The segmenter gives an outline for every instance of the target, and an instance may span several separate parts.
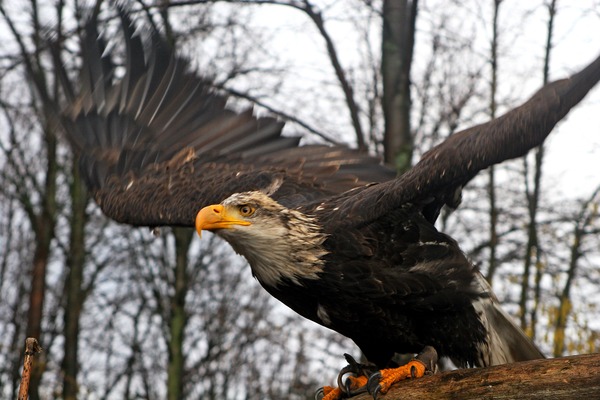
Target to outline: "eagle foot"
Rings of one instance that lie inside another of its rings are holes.
[[[430,346],[426,346],[423,350],[417,357],[406,364],[397,368],[384,369],[376,372],[370,375],[366,387],[369,393],[377,400],[379,394],[385,394],[392,385],[402,380],[420,378],[424,376],[427,372],[433,373],[436,368],[438,358],[436,350]]]
[[[336,400],[349,398],[368,391],[366,385],[370,375],[377,371],[376,367],[358,363],[351,355],[343,354],[349,364],[340,370],[337,380],[338,386],[337,388],[325,386],[318,389],[315,395],[315,400]]]

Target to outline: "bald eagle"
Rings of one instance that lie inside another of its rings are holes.
[[[83,62],[79,90],[72,89],[63,70],[62,79],[69,104],[61,120],[66,136],[79,156],[81,170],[92,195],[105,214],[114,220],[137,226],[194,226],[200,235],[204,229],[216,233],[247,259],[255,277],[269,293],[304,317],[353,339],[375,369],[387,368],[395,353],[417,353],[429,346],[459,366],[485,366],[544,357],[502,309],[486,281],[452,238],[433,227],[443,205],[457,207],[461,190],[481,169],[524,154],[541,144],[556,124],[600,80],[600,57],[573,77],[548,84],[522,105],[494,120],[459,132],[431,150],[409,171],[398,178],[377,159],[342,146],[298,146],[299,139],[280,136],[283,124],[272,118],[256,118],[251,111],[235,112],[226,107],[226,98],[212,89],[210,81],[189,71],[188,62],[170,49],[155,31],[145,39],[135,33],[127,14],[120,12],[126,48],[124,76],[115,78],[115,68],[97,31],[95,18],[89,19],[82,49]],[[400,369],[377,372],[375,382],[367,385],[376,394],[387,390],[397,378],[387,372]],[[343,396],[344,387],[326,394],[331,399]],[[411,374],[420,363],[412,363]]]

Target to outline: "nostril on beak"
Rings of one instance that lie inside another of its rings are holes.
[[[218,214],[220,213],[220,209],[218,207],[214,207],[216,208],[213,208],[213,212],[217,214]]]

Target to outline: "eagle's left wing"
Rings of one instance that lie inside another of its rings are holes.
[[[105,54],[105,43],[99,35],[95,17],[88,21],[82,45],[83,62],[79,94],[72,89],[63,69],[61,75],[69,105],[61,121],[68,139],[80,159],[82,174],[92,195],[105,214],[117,221],[134,225],[151,226],[175,225],[193,226],[196,213],[203,206],[221,201],[233,193],[252,190],[263,190],[287,206],[295,206],[375,181],[379,182],[393,178],[393,172],[381,166],[378,159],[342,146],[298,146],[299,138],[281,136],[283,123],[270,117],[257,118],[251,110],[236,112],[226,107],[226,98],[213,90],[209,80],[190,72],[187,60],[174,54],[157,32],[152,32],[147,44],[136,34],[127,13],[120,11],[125,46],[124,73],[121,79],[115,76],[119,70]]]

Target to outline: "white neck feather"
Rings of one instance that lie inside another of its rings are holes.
[[[254,224],[250,226],[236,228],[235,232],[227,230],[220,231],[220,235],[230,243],[236,252],[244,256],[248,261],[256,278],[264,285],[275,287],[285,279],[300,285],[300,279],[316,279],[318,272],[322,271],[323,261],[321,257],[328,253],[321,247],[326,237],[320,230],[314,219],[294,210],[285,209],[281,211],[289,222],[286,227],[280,220],[269,220],[269,224]]]

